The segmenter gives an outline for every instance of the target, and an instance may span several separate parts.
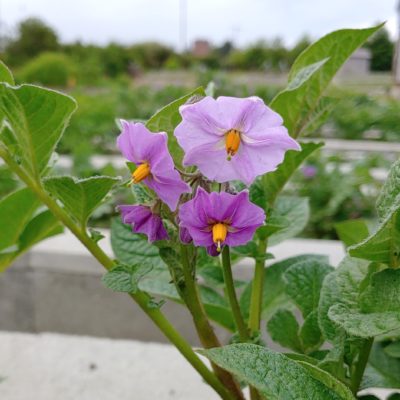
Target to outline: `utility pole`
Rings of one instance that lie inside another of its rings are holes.
[[[398,3],[396,11],[397,11],[397,37],[394,55],[393,66],[393,70],[394,84],[398,87],[400,87],[400,0],[398,2]]]
[[[187,50],[187,0],[179,0],[179,28],[180,46],[182,53],[186,52]]]

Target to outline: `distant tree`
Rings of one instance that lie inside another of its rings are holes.
[[[390,71],[392,68],[392,64],[394,48],[394,43],[390,39],[388,31],[384,28],[375,33],[374,35],[366,45],[365,47],[371,51],[371,60],[370,69],[373,71]]]
[[[43,52],[54,51],[59,50],[59,43],[57,35],[55,31],[41,20],[37,18],[29,18],[19,23],[17,30],[17,34],[15,38],[9,41],[5,50],[6,57],[9,64],[14,65],[23,63],[33,58]]]
[[[234,48],[234,46],[232,42],[230,41],[225,41],[222,45],[222,46],[216,48],[216,51],[219,56],[224,57],[229,56],[229,55],[232,51]]]

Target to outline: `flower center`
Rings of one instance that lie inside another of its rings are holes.
[[[232,129],[225,134],[226,138],[225,139],[225,145],[227,153],[227,160],[230,161],[232,156],[234,156],[238,150],[240,145],[241,140],[240,137],[240,133],[238,130]]]
[[[225,241],[227,234],[228,230],[226,225],[222,223],[217,223],[213,225],[212,230],[213,237],[213,241],[217,246],[217,251],[220,252],[221,250],[221,243]]]
[[[138,183],[140,182],[150,175],[150,165],[146,162],[142,163],[144,164],[140,164],[132,174],[132,183]]]

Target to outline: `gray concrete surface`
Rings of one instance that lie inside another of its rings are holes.
[[[56,332],[114,338],[120,338],[162,342],[166,341],[141,310],[126,295],[112,292],[104,287],[101,282],[101,277],[104,272],[101,266],[89,255],[84,247],[69,232],[45,241],[19,260],[4,273],[0,275],[0,330],[10,330],[26,332]],[[340,242],[304,240],[296,239],[272,248],[277,260],[297,254],[319,252],[329,255],[332,264],[337,265],[345,253]],[[170,301],[161,308],[175,325],[192,344],[198,344],[188,312],[181,306]],[[252,275],[253,264],[248,260],[243,260],[235,269],[236,276],[249,279]],[[106,238],[100,242],[105,251],[111,255],[111,250],[108,239],[109,233],[105,231]],[[219,329],[222,340],[228,340],[229,334]]]
[[[181,400],[217,400],[218,396],[208,387],[175,348],[164,344],[122,340],[115,340],[53,334],[26,334],[11,332],[0,332],[0,399],[5,400]],[[364,391],[371,392],[384,400],[391,391],[389,390]]]

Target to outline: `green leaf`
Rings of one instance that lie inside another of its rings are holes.
[[[10,266],[15,259],[24,253],[37,243],[46,238],[62,233],[63,228],[58,221],[49,210],[46,210],[34,216],[23,228],[24,228],[21,234],[19,235],[18,240],[14,246],[13,251],[9,252],[6,254],[0,254],[0,271],[4,271],[9,266]]]
[[[333,344],[340,334],[340,327],[335,324],[328,316],[328,312],[333,305],[340,305],[349,308],[354,308],[358,306],[358,298],[361,286],[368,273],[368,267],[369,263],[365,261],[356,259],[347,256],[340,264],[335,271],[327,275],[324,279],[320,293],[320,299],[318,309],[318,317],[321,330],[325,338]]]
[[[326,275],[333,271],[333,267],[327,264],[314,259],[315,260],[306,260],[302,262],[298,262],[287,269],[282,277],[286,283],[285,290],[288,295],[301,310],[304,318],[305,318],[314,310],[318,308],[321,290],[323,281]]]
[[[157,247],[148,242],[144,235],[133,233],[130,225],[123,224],[120,218],[116,218],[112,220],[111,227],[111,243],[114,254],[119,260],[125,264],[132,265],[139,264],[146,262],[156,267],[166,270],[166,266],[159,256],[159,251]]]
[[[138,283],[145,275],[149,273],[153,266],[144,263],[139,265],[124,265],[122,264],[118,265],[109,271],[103,276],[102,281],[105,286],[114,291],[119,292],[136,293],[138,290]]]
[[[361,294],[359,302],[361,311],[366,313],[371,312],[398,311],[400,310],[400,270],[385,269],[385,270],[373,274],[370,278],[369,285]]]
[[[376,204],[378,214],[381,220],[384,220],[388,214],[392,211],[393,207],[400,204],[400,159],[394,163],[390,169],[388,177],[385,182],[382,188]]]
[[[218,289],[224,289],[225,285],[222,268],[218,265],[212,265],[210,266],[204,266],[198,269],[197,274],[203,278],[207,286]],[[236,288],[240,288],[247,283],[244,281],[238,280],[234,280],[234,284]]]
[[[309,372],[309,374],[329,388],[331,389],[339,395],[341,399],[348,400],[354,400],[354,396],[348,387],[333,376],[327,372],[319,368],[315,365],[311,363],[303,361],[296,361]]]
[[[344,63],[356,49],[360,46],[375,32],[383,25],[379,26],[367,29],[346,29],[333,32],[325,36],[304,50],[296,60],[290,71],[288,79],[288,87],[277,95],[271,102],[271,107],[283,117],[285,126],[287,127],[291,135],[296,138],[301,134],[305,126],[310,124],[310,120],[318,106],[322,96],[332,79]],[[308,71],[307,75],[304,71]]]
[[[305,353],[309,353],[318,349],[323,342],[323,338],[318,322],[318,310],[313,310],[305,319],[300,331],[300,339],[302,344],[302,348]]]
[[[165,131],[168,135],[168,148],[177,166],[181,166],[184,153],[173,134],[175,128],[181,121],[181,117],[179,113],[179,107],[194,98],[206,95],[203,88],[199,87],[192,92],[172,102],[164,107],[151,117],[146,124],[148,129],[153,132]]]
[[[369,278],[369,285],[361,293],[357,304],[351,304],[348,306],[341,304],[337,304],[331,307],[328,314],[331,319],[352,335],[366,338],[380,335],[400,328],[400,270],[385,269],[385,270],[375,273]]]
[[[400,328],[400,311],[394,312],[393,311],[369,313],[362,313],[355,309],[351,309],[341,304],[337,304],[330,307],[328,314],[329,318],[344,329],[348,333],[351,335],[364,338],[374,337]]]
[[[288,225],[274,233],[269,237],[268,244],[269,246],[273,246],[283,241],[293,237],[300,233],[305,227],[308,221],[310,211],[308,198],[302,197],[279,196],[278,200],[272,212],[271,218],[284,218],[288,221]]]
[[[236,344],[218,348],[200,351],[200,353],[208,357],[211,361],[230,372],[239,378],[257,389],[269,399],[284,399],[289,400],[294,399],[322,400],[341,399],[336,386],[332,389],[322,383],[319,379],[315,379],[310,372],[299,363],[290,359],[284,355],[254,344]]]
[[[395,208],[393,208],[386,216],[382,223],[378,227],[376,231],[365,239],[360,243],[352,246],[349,249],[349,254],[354,257],[365,259],[370,261],[379,262],[394,267],[398,266],[400,262],[400,204]]]
[[[327,262],[328,260],[326,256],[313,254],[304,254],[286,259],[268,266],[264,270],[264,283],[262,303],[262,317],[267,320],[280,308],[287,308],[291,303],[290,299],[285,290],[285,283],[283,279],[283,275],[286,270],[293,265],[299,262],[318,260],[321,262]],[[243,292],[240,299],[240,304],[243,314],[248,317],[251,294],[251,288],[252,286],[251,281],[246,287]]]
[[[37,243],[49,237],[59,234],[63,232],[63,228],[58,219],[57,220],[49,210],[45,210],[37,215],[29,221],[21,235],[19,241],[19,252],[25,251]]]
[[[11,155],[18,156],[21,160],[21,164],[27,172],[36,178],[44,171],[57,144],[63,133],[76,106],[75,101],[70,97],[55,91],[41,88],[31,85],[24,85],[16,87],[12,87],[5,84],[0,84],[0,110],[5,116],[11,128],[17,148],[15,151],[9,148]]]
[[[85,225],[92,212],[96,209],[118,179],[104,176],[96,176],[85,179],[79,180],[69,176],[61,176],[59,177],[52,177],[45,179],[44,184],[46,190],[52,195],[62,202],[68,213],[72,215],[80,224]]]
[[[314,151],[322,147],[324,143],[303,142],[305,143],[301,143],[301,151],[287,151],[285,154],[284,162],[280,164],[276,170],[262,176],[260,180],[261,189],[264,195],[264,203],[259,206],[266,208],[272,206],[277,196],[299,167]],[[249,192],[252,194],[252,187]]]
[[[369,231],[365,221],[359,219],[357,220],[350,220],[337,223],[334,226],[340,240],[344,243],[346,247],[351,246],[358,243],[362,241],[369,236]]]
[[[310,113],[309,118],[305,121],[303,126],[301,130],[301,136],[307,136],[312,135],[315,137],[320,136],[317,132],[326,122],[330,117],[332,112],[339,101],[339,99],[327,97],[320,98],[320,100],[314,111]]]
[[[29,221],[40,204],[37,198],[29,188],[23,188],[12,193],[0,200],[0,219],[1,223],[0,236],[0,251],[16,244],[26,225]]]
[[[3,83],[7,83],[11,85],[14,85],[14,79],[12,74],[8,67],[0,60],[0,82]]]
[[[280,309],[270,318],[267,324],[267,328],[270,335],[273,340],[278,343],[282,346],[293,350],[298,352],[302,352],[302,346],[298,335],[300,327],[295,317],[292,312],[288,310]]]
[[[213,289],[200,284],[199,286],[200,295],[205,308],[206,312],[210,319],[216,322],[223,327],[231,332],[234,332],[236,328],[229,306],[224,297],[221,296],[218,292]],[[160,296],[174,301],[183,304],[182,300],[177,292],[170,275],[166,268],[159,268],[152,268],[154,269],[141,280],[140,279],[139,286],[140,289],[156,296]]]
[[[399,342],[394,342],[389,344],[389,345],[384,348],[384,351],[388,356],[396,358],[400,358],[400,342],[398,341]]]
[[[251,257],[255,259],[256,260],[265,260],[272,259],[274,258],[272,254],[268,253],[260,253],[258,246],[255,241],[251,241],[246,244],[241,246],[232,247],[232,253],[238,255],[242,257]]]
[[[362,389],[373,387],[386,388],[400,388],[400,359],[388,356],[383,349],[384,347],[384,343],[374,343],[369,358],[367,367],[362,381],[361,388]]]

